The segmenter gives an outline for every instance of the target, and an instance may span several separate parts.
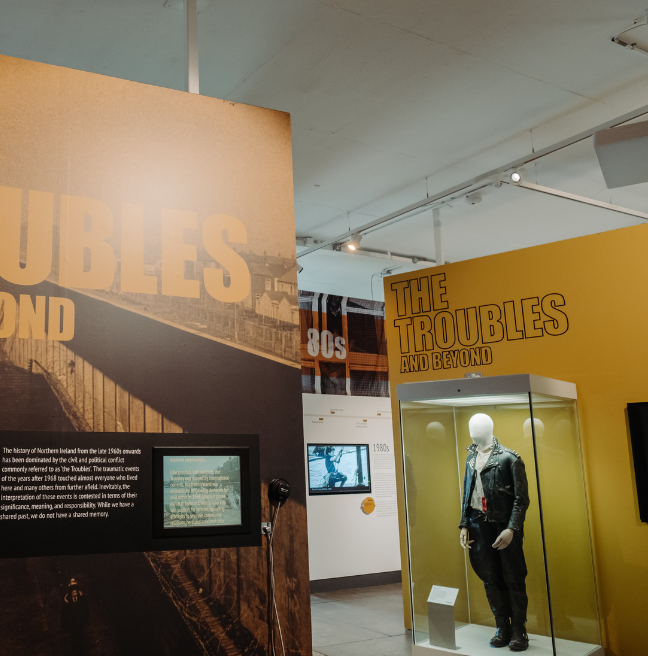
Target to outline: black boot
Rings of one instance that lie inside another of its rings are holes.
[[[509,649],[512,651],[524,651],[528,649],[529,643],[528,635],[527,635],[524,623],[513,622],[511,628],[511,639],[509,643]]]
[[[497,630],[490,642],[490,646],[497,648],[508,646],[511,639],[511,627],[509,618],[506,618],[495,616]]]

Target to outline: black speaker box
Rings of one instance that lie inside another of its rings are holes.
[[[637,491],[640,516],[642,522],[648,522],[648,402],[640,402],[627,404],[628,421],[631,439]]]

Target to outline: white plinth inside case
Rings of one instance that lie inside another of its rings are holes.
[[[426,641],[412,646],[412,656],[446,656],[451,653],[457,656],[494,656],[494,652],[489,642],[495,632],[494,628],[473,624],[468,624],[456,630],[456,650],[432,646]],[[577,642],[557,639],[556,643],[557,651],[560,656],[604,656],[604,648],[599,646]],[[523,653],[533,656],[553,656],[552,642],[550,637],[529,634],[529,649]]]
[[[454,607],[459,591],[458,589],[433,585],[428,600],[429,644],[452,650],[456,650],[456,644],[455,640],[456,634],[455,628]]]

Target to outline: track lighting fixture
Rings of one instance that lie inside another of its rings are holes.
[[[513,170],[510,174],[510,178],[513,183],[519,183],[522,179],[521,173],[517,170]]]
[[[346,245],[348,250],[352,251],[356,251],[359,247],[362,237],[362,235],[358,234],[354,234],[351,238],[347,243]]]

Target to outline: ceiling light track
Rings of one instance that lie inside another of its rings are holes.
[[[367,223],[351,231],[338,235],[334,238],[322,240],[319,244],[314,244],[299,253],[296,257],[301,258],[323,248],[329,247],[335,244],[345,242],[358,233],[366,234],[395,223],[399,220],[408,219],[436,205],[446,204],[452,200],[475,191],[477,185],[487,186],[500,184],[500,176],[553,153],[592,137],[596,132],[621,125],[627,122],[648,114],[648,104],[623,115],[530,154],[433,195],[427,198]],[[624,210],[620,208],[614,211]],[[455,195],[452,199],[447,198]]]
[[[648,214],[638,211],[582,196],[560,190],[522,181],[510,185],[517,187],[537,192],[562,198],[573,201],[639,218],[643,220],[648,220]],[[507,181],[506,184],[512,184]]]
[[[419,263],[429,265],[435,265],[435,260],[430,258],[415,255],[411,255],[389,251],[371,248],[358,248],[354,253],[355,256],[361,256],[372,257],[382,259],[402,261],[416,264]],[[344,248],[345,244],[339,243],[327,247],[322,250],[330,250],[348,255],[353,254]]]
[[[386,227],[390,227],[401,221],[410,219],[422,213],[430,210],[439,209],[444,206],[450,206],[451,203],[466,197],[474,193],[492,186],[500,187],[502,182],[492,180],[483,185],[466,187],[460,192],[441,200],[428,202],[421,206],[411,211],[406,212],[395,217],[393,219],[376,226],[363,231],[365,235],[382,229]]]

